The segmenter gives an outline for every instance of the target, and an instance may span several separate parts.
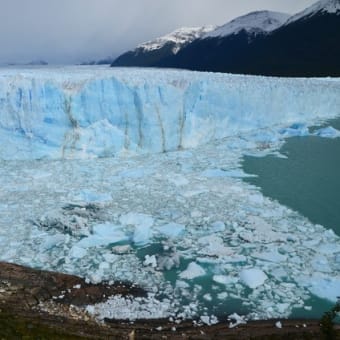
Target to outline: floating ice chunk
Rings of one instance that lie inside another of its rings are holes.
[[[327,275],[319,273],[316,273],[309,277],[304,277],[296,280],[307,287],[311,293],[321,298],[327,299],[332,302],[336,302],[340,294],[340,276],[331,277]]]
[[[98,193],[94,191],[89,190],[85,189],[87,190],[83,190],[76,195],[74,196],[73,200],[78,201],[82,201],[90,203],[97,203],[108,202],[112,201],[112,197],[111,194],[107,193]]]
[[[186,270],[180,273],[179,277],[182,279],[184,279],[191,280],[201,276],[204,276],[206,273],[204,269],[196,263],[195,262],[191,262],[188,266]]]
[[[117,231],[121,231],[122,227],[119,225],[114,225],[109,223],[105,223],[103,224],[98,224],[93,226],[92,229],[93,234],[102,237],[107,238],[114,237],[117,235]]]
[[[326,256],[320,254],[316,254],[312,260],[311,262],[312,268],[316,271],[327,273],[331,273],[332,272],[332,268],[331,268],[328,260]]]
[[[129,237],[122,231],[121,226],[114,225],[109,223],[104,224],[100,224],[93,226],[93,234],[88,237],[81,239],[76,245],[77,247],[88,248],[92,247],[101,246],[128,241]]]
[[[255,268],[251,268],[253,269],[245,269],[241,271],[240,276],[241,281],[250,288],[254,289],[262,285],[263,285],[267,278],[267,276],[262,270]]]
[[[138,168],[134,169],[131,169],[125,170],[119,173],[118,176],[120,177],[127,178],[131,178],[136,179],[146,177],[151,175],[155,172],[154,171],[152,168]]]
[[[152,233],[150,229],[151,228],[146,225],[141,224],[135,226],[135,230],[133,236],[133,241],[135,245],[139,246],[143,246],[149,243],[152,235]]]
[[[203,172],[202,171],[202,176],[209,178],[220,177],[242,178],[253,177],[258,177],[255,175],[253,175],[245,173],[242,169],[234,169],[230,170],[216,169],[208,169]]]
[[[86,255],[87,251],[85,249],[78,246],[73,246],[70,251],[69,254],[70,257],[73,258],[79,259],[84,257]]]
[[[181,235],[185,230],[185,226],[181,224],[174,223],[170,223],[165,225],[164,225],[157,228],[161,233],[169,237],[175,238]]]
[[[148,215],[139,213],[130,212],[130,213],[123,215],[120,218],[120,222],[125,225],[131,225],[135,226],[138,225],[142,225],[148,228],[152,226],[154,221],[152,217]]]
[[[248,242],[256,242],[269,243],[277,241],[286,241],[287,237],[284,233],[280,232],[273,231],[271,225],[263,219],[257,216],[249,216],[247,220],[248,224],[247,223],[246,228],[252,230],[250,231],[248,230],[240,232],[240,238]]]
[[[55,235],[47,237],[41,245],[41,249],[44,250],[48,250],[61,244],[65,242],[65,236],[63,235],[58,234],[56,235]]]
[[[225,226],[224,222],[220,221],[215,221],[217,222],[213,222],[210,227],[210,230],[214,232],[223,232],[225,230]]]
[[[148,244],[152,235],[151,226],[153,225],[154,221],[152,217],[144,214],[136,213],[131,212],[127,214],[120,217],[120,222],[125,225],[130,225],[134,226],[133,242],[138,246],[142,246]]]
[[[276,308],[279,314],[284,315],[290,307],[290,304],[288,303],[278,303],[276,306]]]
[[[315,249],[319,252],[326,255],[330,255],[338,253],[340,253],[340,244],[334,243],[330,243],[326,242],[328,243],[323,243],[319,246],[314,248]]]
[[[294,125],[293,123],[290,127],[280,130],[280,134],[284,136],[285,137],[304,136],[308,136],[310,134],[309,131],[308,127],[304,124],[296,123]]]
[[[278,249],[272,249],[272,250],[268,252],[264,252],[260,253],[259,252],[253,253],[251,255],[252,257],[263,260],[271,262],[278,263],[283,262],[287,260],[287,256],[285,255],[280,254],[277,250]]]
[[[198,242],[201,246],[199,253],[203,255],[212,256],[229,256],[233,254],[233,252],[230,248],[225,246],[222,238],[217,236],[218,235],[212,234],[214,235],[210,235],[202,237],[198,240]]]
[[[157,266],[157,261],[155,255],[147,255],[146,254],[145,259],[143,263],[144,266],[151,266],[152,268],[156,268]]]
[[[223,275],[214,275],[213,277],[213,281],[217,283],[225,285],[229,285],[237,283],[240,280],[236,277],[234,277]]]
[[[340,137],[340,131],[330,126],[328,127],[316,130],[314,133],[314,135],[325,138],[336,138]]]
[[[182,175],[178,174],[171,174],[168,179],[168,181],[172,183],[176,186],[178,187],[180,186],[184,186],[189,184],[189,180]]]

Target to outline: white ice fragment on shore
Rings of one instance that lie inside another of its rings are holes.
[[[228,320],[232,320],[231,321],[229,324],[229,328],[233,328],[239,326],[237,325],[245,324],[247,323],[244,317],[245,316],[241,316],[236,313],[234,313],[228,316]]]
[[[150,294],[145,298],[124,297],[120,295],[116,295],[111,297],[105,302],[87,306],[85,311],[94,316],[99,320],[103,320],[104,318],[120,320],[154,319],[168,318],[170,315],[170,301],[166,300],[160,301]]]
[[[218,323],[218,321],[217,317],[213,315],[211,316],[206,315],[202,315],[201,317],[200,315],[200,320],[205,324],[209,326],[213,325]]]
[[[165,225],[158,227],[157,228],[158,231],[167,236],[173,238],[179,237],[185,230],[185,226],[181,224],[171,222]]]
[[[339,138],[340,136],[340,131],[330,126],[328,127],[319,129],[314,132],[314,135],[325,138],[330,138],[334,139],[335,138]]]
[[[277,328],[281,329],[282,327],[282,323],[279,321],[278,320],[275,324],[276,328]]]
[[[185,279],[190,280],[194,279],[198,277],[204,276],[206,273],[204,269],[196,263],[195,262],[191,262],[188,266],[186,270],[180,273],[179,276],[181,279]]]
[[[252,268],[250,269],[245,269],[241,271],[240,276],[241,281],[250,288],[254,289],[264,284],[264,283],[268,277],[267,276],[262,270],[256,268]]]

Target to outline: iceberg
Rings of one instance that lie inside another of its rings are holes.
[[[304,124],[318,118],[331,118],[340,114],[340,80],[322,79],[285,79],[172,70],[84,68],[78,67],[66,67],[64,68],[47,68],[42,70],[24,69],[1,69],[0,74],[0,159],[46,159],[109,157],[130,153],[149,153],[169,151],[198,146],[210,141],[236,135],[241,132],[280,125],[290,127],[281,132],[288,135],[305,133]],[[298,122],[298,126],[291,125]]]

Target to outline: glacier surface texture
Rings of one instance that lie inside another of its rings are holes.
[[[213,140],[230,136],[252,129],[257,129],[295,122],[308,122],[311,118],[335,116],[340,113],[340,91],[338,82],[327,80],[281,79],[178,71],[99,69],[61,68],[56,70],[1,70],[0,75],[0,158],[5,159],[75,158],[112,156],[128,152],[137,153],[144,153],[170,151],[197,146]]]

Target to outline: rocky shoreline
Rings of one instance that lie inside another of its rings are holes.
[[[47,339],[141,339],[273,339],[323,339],[319,320],[281,320],[283,328],[278,328],[275,324],[277,320],[255,321],[230,329],[227,321],[211,326],[195,326],[191,320],[178,324],[165,320],[139,320],[134,322],[115,320],[107,320],[101,323],[97,321],[84,310],[86,305],[106,301],[109,297],[114,295],[142,297],[147,293],[140,288],[123,282],[111,285],[107,283],[95,284],[87,283],[84,279],[71,275],[32,269],[12,264],[0,262],[0,339]],[[340,327],[336,325],[337,338],[340,338]]]

